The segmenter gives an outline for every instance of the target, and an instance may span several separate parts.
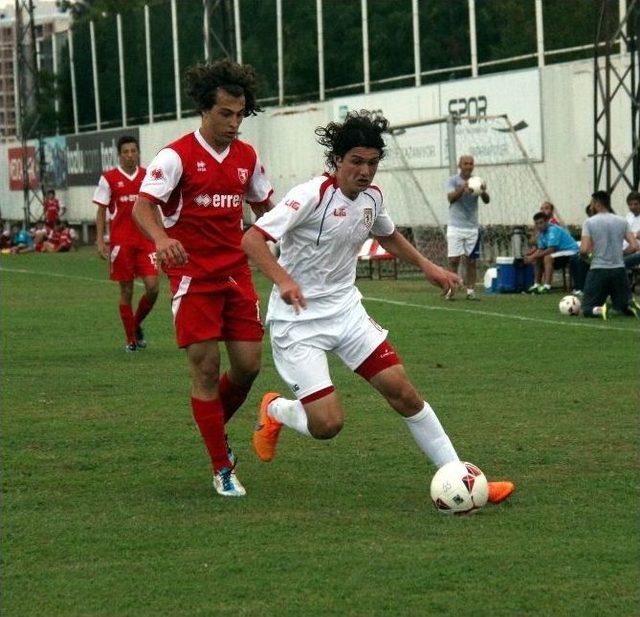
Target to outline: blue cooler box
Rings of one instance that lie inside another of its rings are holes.
[[[497,269],[497,278],[495,279],[496,291],[499,293],[516,293],[526,291],[534,283],[534,268],[532,264],[524,264],[521,259],[517,260],[512,257],[499,257],[496,259]]]

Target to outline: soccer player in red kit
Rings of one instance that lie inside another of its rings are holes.
[[[118,141],[117,146],[120,165],[103,173],[94,194],[93,201],[98,207],[96,219],[97,235],[97,246],[100,256],[110,261],[110,279],[119,283],[120,291],[119,310],[127,342],[126,351],[133,352],[147,346],[141,324],[152,308],[157,298],[159,287],[154,244],[141,233],[132,218],[132,210],[146,170],[139,166],[139,144],[133,136],[123,136]],[[141,278],[144,284],[145,292],[140,299],[134,315],[132,306],[133,294],[133,284],[136,277]],[[108,250],[104,240],[107,214],[108,210],[110,225],[109,239],[110,245]]]
[[[191,375],[191,403],[193,414],[209,454],[214,472],[213,488],[222,496],[244,496],[246,491],[235,474],[235,459],[226,439],[225,425],[244,401],[259,371],[263,328],[260,320],[258,298],[253,286],[246,256],[241,247],[243,201],[248,201],[257,215],[271,208],[271,186],[264,174],[264,169],[253,147],[237,138],[239,127],[244,118],[257,113],[255,74],[251,66],[221,60],[211,64],[194,66],[186,72],[188,89],[201,114],[201,127],[163,148],[150,164],[134,209],[134,216],[139,225],[155,243],[156,253],[171,283],[173,316],[178,347],[185,348]],[[224,340],[231,368],[219,377],[220,354],[218,341]]]
[[[43,212],[45,224],[51,231],[55,226],[60,217],[64,214],[65,209],[56,196],[55,190],[50,189],[47,190],[45,198],[43,202]]]

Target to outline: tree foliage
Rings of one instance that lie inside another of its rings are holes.
[[[95,120],[88,22],[93,19],[96,33],[98,74],[100,85],[100,100],[103,124],[118,124],[121,116],[115,14],[123,14],[127,114],[131,122],[146,122],[148,109],[143,10],[144,0],[59,0],[59,5],[73,14],[80,125],[90,127]],[[470,76],[469,16],[465,0],[419,0],[421,57],[423,83]],[[411,0],[368,0],[370,71],[373,89],[413,85],[414,64],[412,30]],[[363,72],[360,0],[323,0],[325,79],[328,95],[362,92]],[[489,62],[536,52],[535,0],[476,0],[478,62]],[[315,0],[283,0],[284,93],[288,102],[318,99],[318,50]],[[254,65],[260,77],[260,98],[274,100],[277,96],[276,0],[240,0],[243,60]],[[176,113],[169,0],[150,0],[150,14],[154,109],[157,120]],[[598,15],[596,0],[543,0],[546,49],[592,44]],[[180,72],[204,57],[202,0],[178,0]],[[235,53],[232,0],[209,0],[212,57]],[[58,86],[62,102],[60,122],[67,131],[71,126],[70,78],[67,57],[63,54]],[[536,57],[483,67],[481,73],[537,65]],[[571,60],[574,56],[548,56],[547,61]],[[193,106],[183,92],[183,110]]]

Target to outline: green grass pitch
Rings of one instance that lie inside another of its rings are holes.
[[[282,388],[265,343],[262,372],[246,404],[229,427],[247,497],[234,500],[214,497],[207,458],[190,415],[186,360],[174,344],[166,280],[158,306],[147,321],[148,350],[126,356],[118,317],[116,286],[105,280],[106,266],[88,250],[66,255],[31,255],[1,258],[3,362],[2,395],[2,615],[6,617],[152,617],[499,616],[637,616],[640,596],[638,421],[639,323],[622,317],[606,322],[564,317],[557,312],[558,293],[548,297],[482,296],[482,303],[446,302],[420,280],[360,282],[371,316],[386,326],[415,383],[435,409],[462,457],[479,465],[489,477],[514,479],[518,488],[511,500],[464,519],[439,515],[429,502],[428,487],[433,470],[418,450],[404,424],[368,385],[337,362],[332,363],[334,380],[348,414],[343,432],[331,442],[315,442],[283,430],[277,460],[267,465],[259,463],[249,447],[257,402],[265,389]],[[256,278],[264,302],[269,287],[264,279]]]

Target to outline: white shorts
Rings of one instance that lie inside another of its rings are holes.
[[[359,301],[352,309],[338,316],[297,322],[273,321],[270,325],[270,336],[274,362],[280,376],[287,384],[298,399],[302,399],[332,385],[326,354],[329,351],[334,353],[352,370],[357,369],[386,339],[388,332],[373,320]]]
[[[478,229],[465,229],[448,226],[447,233],[448,257],[457,257],[465,255],[473,259],[479,259],[479,240],[480,238]]]

